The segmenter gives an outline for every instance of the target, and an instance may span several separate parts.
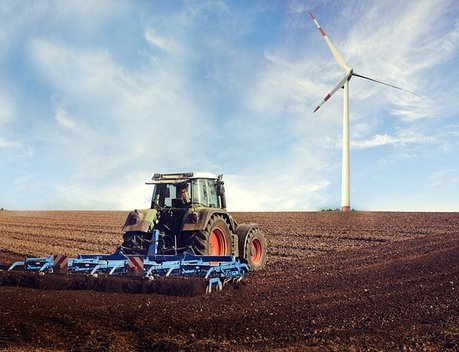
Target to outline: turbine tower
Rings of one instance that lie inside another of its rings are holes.
[[[343,58],[334,45],[330,40],[323,29],[310,11],[309,14],[323,37],[337,63],[345,72],[344,76],[339,81],[314,110],[315,113],[339,88],[343,88],[344,92],[343,111],[342,156],[342,183],[341,206],[341,210],[344,212],[350,211],[350,153],[349,130],[349,81],[354,76],[358,77],[378,83],[397,89],[413,93],[412,92],[396,86],[373,79],[356,73],[346,63]]]

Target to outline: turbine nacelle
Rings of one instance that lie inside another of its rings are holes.
[[[351,77],[352,79],[353,74],[353,70],[352,68],[350,69],[345,73],[348,75],[347,81],[350,81]]]

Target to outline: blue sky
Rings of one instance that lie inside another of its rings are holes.
[[[316,114],[312,111],[343,74],[306,11],[312,11],[346,61],[358,73],[416,91],[416,96],[356,78],[350,82],[351,176],[351,207],[362,210],[458,211],[459,205],[459,4],[454,0],[410,1],[383,0],[373,1],[120,1],[5,1],[0,6],[0,206],[9,209],[127,209],[148,207],[151,189],[143,183],[155,172],[202,171],[225,174],[229,210],[315,210],[340,207],[341,167],[342,92],[337,92]]]

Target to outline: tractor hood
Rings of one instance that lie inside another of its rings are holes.
[[[157,209],[145,209],[137,210],[137,209],[130,212],[123,227],[123,231],[126,232],[138,231],[141,232],[152,232],[155,222],[157,218]]]

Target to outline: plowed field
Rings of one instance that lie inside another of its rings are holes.
[[[190,297],[177,297],[154,294],[134,294],[71,290],[48,290],[0,285],[0,349],[12,351],[271,351],[382,351],[390,350],[435,351],[459,351],[459,213],[389,213],[356,212],[348,213],[322,212],[274,213],[233,213],[238,222],[258,222],[269,240],[269,258],[265,270],[247,275],[242,286],[225,288],[222,292]],[[20,212],[0,211],[0,269],[25,256],[46,256],[52,253],[74,255],[78,253],[111,253],[121,241],[121,229],[128,212]]]

